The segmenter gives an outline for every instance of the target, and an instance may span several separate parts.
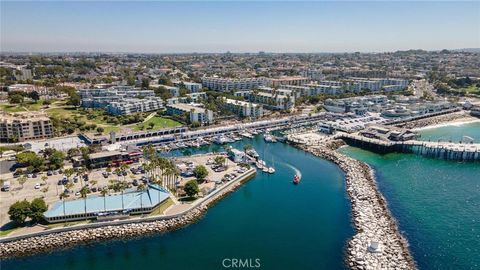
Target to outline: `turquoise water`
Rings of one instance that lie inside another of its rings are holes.
[[[380,155],[352,147],[347,147],[340,150],[344,153],[369,164],[374,168],[380,190],[387,200],[393,214],[398,221],[401,230],[409,241],[413,255],[418,264],[420,269],[480,269],[480,163],[467,163],[430,159],[411,154],[394,154]],[[450,133],[446,128],[441,128],[441,134]],[[455,126],[451,130],[458,130]]]
[[[473,143],[480,143],[480,122],[475,122],[473,123],[463,124],[457,125],[440,127],[436,128],[420,130],[419,133],[421,136],[420,140],[429,140],[436,141],[434,140],[448,141],[457,142],[462,140],[463,136],[468,136],[474,139]]]
[[[80,246],[70,249],[2,262],[2,269],[33,269],[37,270],[46,269],[150,269],[223,269],[222,262],[223,258],[260,259],[261,269],[344,269],[343,257],[347,241],[354,234],[351,224],[350,205],[346,195],[343,174],[335,165],[287,145],[279,143],[266,145],[260,137],[253,140],[244,140],[253,145],[269,164],[275,163],[277,173],[269,176],[259,172],[256,177],[211,208],[200,221],[185,228],[169,233],[124,241],[111,241]],[[302,173],[302,183],[295,187],[291,181],[295,171],[291,166],[299,169]],[[211,150],[220,151],[221,147],[214,146],[184,153],[189,154]],[[238,142],[233,145],[240,149],[244,142]]]

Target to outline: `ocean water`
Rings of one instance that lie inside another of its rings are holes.
[[[474,122],[472,123],[458,124],[433,128],[423,129],[419,131],[420,136],[421,134],[420,140],[428,140],[437,141],[435,140],[448,141],[457,142],[465,139],[464,136],[467,136],[474,139],[473,143],[480,143],[480,122]]]
[[[346,194],[343,173],[334,164],[284,144],[265,144],[261,137],[232,144],[240,150],[245,143],[251,143],[269,164],[275,164],[276,174],[268,175],[258,172],[257,176],[211,208],[201,220],[177,231],[130,240],[101,242],[29,257],[7,260],[2,262],[2,269],[40,270],[71,269],[186,269],[224,269],[221,262],[225,259],[250,259],[254,265],[256,259],[260,259],[260,269],[345,269],[344,254],[347,241],[354,233],[351,222],[350,204]],[[218,145],[194,150],[171,153],[173,155],[223,150]],[[291,182],[296,169],[302,172],[302,183],[295,187]]]
[[[393,154],[381,155],[351,147],[341,148],[343,153],[367,163],[374,168],[380,190],[387,200],[391,211],[397,220],[400,228],[408,240],[415,259],[420,269],[480,269],[480,163],[469,163],[432,159],[410,154]],[[433,140],[449,136],[453,138],[467,134],[478,141],[480,140],[480,123],[459,126],[451,126],[424,130],[422,135],[427,135]]]

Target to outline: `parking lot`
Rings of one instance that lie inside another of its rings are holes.
[[[46,172],[39,173],[35,175],[31,174],[23,186],[23,189],[18,181],[19,177],[14,177],[11,173],[2,175],[2,180],[10,182],[11,187],[9,191],[4,191],[0,192],[0,227],[10,221],[7,213],[10,205],[18,201],[25,199],[29,201],[39,197],[43,197],[47,204],[60,200],[59,195],[66,189],[62,182],[66,176],[59,171],[52,171],[51,174]],[[137,184],[143,179],[147,179],[143,170],[139,170],[135,174],[130,170],[124,175],[119,176],[113,173],[106,174],[106,168],[91,171],[88,175],[88,180],[84,179],[74,174],[69,178],[73,181],[73,186],[68,192],[70,199],[80,198],[80,190],[83,184],[88,187],[90,191],[89,196],[96,194],[100,194],[100,190],[107,187],[110,180],[125,180],[132,187]],[[130,168],[137,168],[141,165],[139,164],[131,164]],[[46,181],[42,180],[43,175],[47,177]],[[96,181],[95,186],[91,183]]]

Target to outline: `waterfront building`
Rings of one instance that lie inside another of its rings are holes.
[[[164,108],[162,99],[158,97],[149,97],[141,99],[137,98],[126,98],[119,101],[114,101],[110,102],[106,107],[107,112],[113,115],[124,115],[134,113],[153,111],[159,110]]]
[[[202,77],[202,86],[210,89],[211,90],[225,92],[231,92],[237,90],[250,90],[255,89],[261,86],[265,86],[267,83],[267,79],[259,77],[260,78],[230,78],[208,77]]]
[[[363,114],[368,111],[373,112],[377,112],[381,111],[383,107],[387,106],[388,100],[385,95],[371,95],[369,96],[365,96],[348,98],[340,99],[329,99],[325,100],[323,107],[330,112],[344,113],[349,112],[353,112],[357,114]]]
[[[214,119],[212,111],[207,109],[186,104],[179,103],[175,104],[167,104],[167,114],[172,115],[181,115],[188,114],[188,116],[190,123],[197,122],[201,124],[208,124],[212,123]]]
[[[95,195],[80,199],[60,201],[53,204],[44,214],[45,220],[50,223],[90,219],[97,220],[110,220],[117,219],[131,215],[138,214],[148,214],[168,200],[170,197],[169,193],[163,187],[152,184],[148,184],[147,189],[143,191],[137,191],[136,188],[126,190],[123,194],[119,194],[104,196]]]
[[[130,164],[138,161],[141,156],[142,156],[142,152],[136,149],[128,151],[107,151],[89,154],[87,162],[92,168],[99,168],[113,166],[117,166],[123,164]],[[73,163],[74,167],[78,167],[84,165],[85,165],[85,161],[81,156],[73,158]]]
[[[29,140],[35,140],[49,138],[53,137],[54,133],[52,122],[45,112],[25,112],[11,113],[2,112],[0,115],[0,142],[21,142]]]
[[[224,104],[227,110],[228,110],[234,113],[238,116],[241,117],[245,117],[258,118],[263,116],[263,109],[262,105],[249,102],[231,99],[224,98]]]
[[[379,78],[361,78],[351,77],[350,79],[351,81],[360,85],[361,90],[367,90],[376,92],[381,91],[397,91],[402,90],[408,87],[409,81],[404,79]]]

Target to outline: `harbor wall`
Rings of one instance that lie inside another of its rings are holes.
[[[342,143],[334,141],[334,146],[299,146],[300,148],[317,156],[330,161],[336,164],[341,168],[345,175],[347,193],[350,199],[352,207],[352,217],[354,225],[356,229],[356,233],[348,243],[346,258],[347,265],[352,269],[416,269],[416,265],[410,252],[407,241],[400,233],[396,222],[389,210],[386,201],[378,189],[373,171],[368,165],[364,163],[341,154],[330,148],[336,148]]]

